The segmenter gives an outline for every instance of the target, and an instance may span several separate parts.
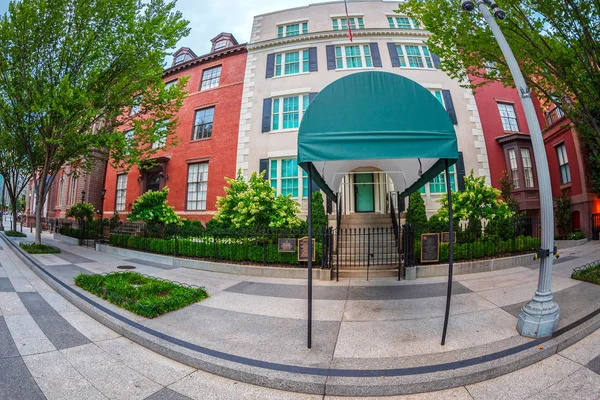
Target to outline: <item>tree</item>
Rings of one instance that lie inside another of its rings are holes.
[[[556,223],[559,235],[566,237],[567,234],[570,233],[572,226],[571,198],[567,190],[563,189],[560,196],[555,198],[556,212],[555,210],[556,218]]]
[[[181,219],[175,212],[174,207],[167,205],[167,198],[169,191],[168,187],[164,187],[161,191],[149,191],[143,194],[135,200],[130,213],[127,218],[130,221],[143,221],[152,226],[178,225],[182,224]]]
[[[324,205],[324,201],[322,195],[320,191],[317,191],[312,194],[312,217],[313,231],[317,232],[319,236],[323,230],[327,228],[327,217],[325,211]]]
[[[425,203],[420,192],[413,192],[409,198],[409,203],[408,208],[406,214],[406,223],[411,224],[415,226],[415,231],[417,236],[420,237],[420,234],[427,230],[427,225],[428,219],[427,219]]]
[[[239,169],[236,179],[224,178],[230,187],[225,187],[226,195],[217,199],[217,213],[213,219],[215,224],[222,228],[251,228],[255,229],[278,228],[299,228],[303,222],[298,218],[299,206],[290,196],[276,195],[275,191],[264,178],[265,172],[258,174],[254,171],[247,183]]]
[[[600,192],[600,90],[600,74],[597,69],[600,64],[600,40],[598,28],[600,24],[600,2],[583,0],[503,0],[500,5],[506,12],[506,19],[498,22],[512,48],[516,51],[520,66],[528,84],[541,99],[558,105],[575,124],[583,143],[590,151],[589,162],[592,169],[591,177],[595,192]],[[469,87],[474,87],[498,80],[508,86],[514,86],[507,64],[489,28],[479,13],[468,13],[461,10],[461,0],[409,0],[399,5],[399,11],[421,21],[431,34],[427,44],[442,59],[441,66],[450,76],[463,82]],[[468,74],[481,79],[469,84]]]
[[[74,218],[81,222],[93,220],[93,215],[94,217],[95,211],[93,205],[89,203],[85,202],[81,202],[75,204],[68,209],[65,216]]]
[[[174,11],[174,3],[162,0],[107,0],[91,2],[84,0],[22,0],[9,3],[9,12],[0,18],[0,120],[6,121],[8,131],[14,134],[25,152],[39,202],[36,206],[36,243],[41,243],[41,218],[46,196],[60,169],[68,165],[84,170],[90,169],[99,159],[109,159],[124,168],[141,163],[154,154],[151,143],[166,138],[177,122],[172,117],[182,104],[185,79],[167,90],[162,80],[163,62],[169,48],[174,47],[179,39],[189,31],[180,13]]]

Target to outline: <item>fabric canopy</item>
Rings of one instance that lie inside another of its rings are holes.
[[[395,189],[405,195],[417,190],[444,170],[446,159],[451,166],[458,158],[457,140],[453,125],[443,105],[426,89],[417,83],[400,75],[383,72],[360,72],[338,79],[322,90],[314,99],[303,116],[298,135],[298,163],[305,171],[312,170],[313,181],[331,198],[335,198],[344,174],[360,167],[373,167],[387,173],[394,183]]]

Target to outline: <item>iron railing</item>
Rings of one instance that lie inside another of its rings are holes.
[[[546,120],[547,126],[549,126],[553,124],[559,120],[564,117],[564,112],[559,107],[555,107],[548,112],[546,114]]]

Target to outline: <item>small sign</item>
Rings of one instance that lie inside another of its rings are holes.
[[[278,251],[286,253],[295,252],[296,248],[295,244],[296,240],[293,238],[279,238],[278,241]]]
[[[421,235],[421,262],[439,262],[440,233],[429,233]]]
[[[302,237],[304,238],[298,239],[298,261],[303,262],[308,262],[309,258],[308,257],[308,253],[309,249],[308,244],[308,238],[306,237]],[[316,259],[315,244],[315,239],[312,239],[312,259],[313,263]]]
[[[449,232],[442,232],[441,237],[441,243],[449,243],[450,241],[450,236]],[[456,232],[453,232],[454,243],[456,243]]]

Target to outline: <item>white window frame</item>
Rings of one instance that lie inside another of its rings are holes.
[[[519,126],[515,108],[514,104],[509,103],[497,102],[498,109],[504,131],[511,132],[519,132]]]
[[[572,182],[569,163],[568,157],[567,155],[565,143],[564,142],[554,147],[557,155],[559,168],[559,172],[561,185],[566,185]]]
[[[525,188],[534,188],[534,178],[533,167],[531,157],[531,152],[529,148],[521,148],[520,150],[524,174],[525,184]]]
[[[186,61],[186,55],[188,55],[184,53],[177,56],[174,61],[174,65],[178,65],[181,64]]]
[[[214,47],[214,51],[217,51],[223,49],[227,47],[227,43],[228,41],[227,39],[223,39],[216,42]]]
[[[64,204],[63,191],[64,193],[64,172],[61,177],[59,182],[58,193],[58,204],[59,206],[63,206]]]
[[[208,90],[219,87],[220,83],[220,80],[222,72],[222,65],[218,65],[210,68],[204,69],[202,72],[200,91]],[[218,68],[218,76],[214,78],[213,72],[217,70]],[[211,77],[205,80],[205,74],[211,73]]]
[[[215,106],[208,106],[210,107],[201,108],[194,111],[193,128],[191,141],[203,140],[207,140],[212,138],[212,134],[214,127],[214,123],[216,108]],[[210,110],[212,108],[212,120],[209,122],[204,122],[204,120],[201,120],[202,123],[197,123],[197,117],[198,113],[203,112]],[[199,127],[204,127],[198,136],[197,133]],[[207,137],[206,132],[209,132]],[[210,125],[210,127],[207,126]]]
[[[77,201],[77,194],[78,178],[74,175],[71,179],[71,184],[69,196],[69,204],[72,205],[76,203]]]
[[[348,18],[344,17],[337,17],[331,18],[332,23],[332,27],[334,31],[346,31],[348,26],[347,20],[351,21],[350,22],[351,29],[358,30],[365,29],[364,22],[364,16],[354,16],[350,15]]]
[[[187,178],[186,203],[186,211],[205,211],[207,208],[208,182],[209,176],[209,164],[207,160],[206,162],[192,163],[188,164]],[[191,191],[190,188],[192,185],[196,185],[196,190]],[[198,166],[198,171],[192,171],[195,166]],[[190,178],[193,178],[193,174],[197,180],[190,181]]]
[[[278,195],[282,194],[282,161],[296,159],[295,157],[284,157],[280,158],[269,158],[269,182],[272,188],[275,189]],[[284,178],[287,179],[296,179],[298,188],[298,196],[294,197],[292,192],[292,199],[308,198],[308,194],[305,197],[304,192],[310,183],[308,180],[308,176],[302,168],[298,166],[298,172],[296,176],[292,178]],[[273,170],[273,163],[276,162],[276,168]],[[276,174],[272,174],[274,170]]]
[[[386,15],[389,29],[420,29],[420,25],[417,22],[417,21],[412,18],[406,17],[408,16],[396,15]],[[410,28],[400,28],[397,19],[402,19],[400,18],[404,18],[408,19]],[[391,23],[390,19],[392,19]]]
[[[335,46],[334,51],[336,66],[336,70],[351,70],[370,69],[374,69],[373,65],[373,61],[370,47],[370,43],[357,43],[355,44],[350,44]],[[359,67],[348,67],[346,49],[346,48],[350,47],[358,47],[360,52],[361,66]],[[342,66],[341,69],[338,65],[338,59],[342,58]],[[365,54],[365,48],[368,49],[369,55]],[[370,60],[371,66],[367,66],[367,61]],[[338,48],[341,53],[341,57],[338,54]]]
[[[126,207],[126,200],[127,186],[128,174],[118,174],[117,177],[115,197],[115,211],[125,211]]]
[[[432,70],[436,69],[433,60],[432,54],[427,45],[416,43],[396,43],[396,49],[400,62],[400,67],[410,69],[423,69]],[[420,58],[421,63],[423,67],[418,66],[416,67],[411,66],[408,53],[406,49],[406,46],[418,47]],[[402,54],[398,53],[398,47],[400,47]]]
[[[130,111],[130,115],[134,115],[140,112],[141,110],[141,105],[143,100],[142,95],[136,95],[133,100],[132,102],[132,106]]]
[[[271,128],[271,132],[279,132],[296,131],[298,130],[305,111],[310,101],[310,97],[309,93],[299,93],[301,94],[296,94],[277,97],[272,97]],[[284,99],[293,98],[298,96],[298,127],[288,128],[283,128],[284,104]]]
[[[444,109],[446,109],[446,105],[443,96],[443,91],[440,89],[428,89],[433,96],[443,105]]]
[[[174,80],[169,81],[165,83],[165,89],[170,89],[171,87],[176,85],[178,81],[178,79],[174,79]]]
[[[508,151],[509,163],[511,171],[511,177],[513,182],[513,186],[515,189],[519,189],[520,187],[519,171],[517,157],[515,148],[509,148]]]
[[[297,21],[289,23],[281,24],[277,24],[277,38],[280,38],[294,36],[298,36],[309,32],[308,23],[308,19],[303,21]],[[299,25],[298,34],[288,35],[288,27],[294,26]]]
[[[275,54],[274,77],[282,77],[292,75],[304,74],[310,72],[310,58],[308,49],[299,49]],[[291,63],[286,63],[286,58],[288,54],[292,54],[294,53],[298,53],[299,61],[298,60],[299,68],[299,72],[290,73],[286,73],[286,65]]]

